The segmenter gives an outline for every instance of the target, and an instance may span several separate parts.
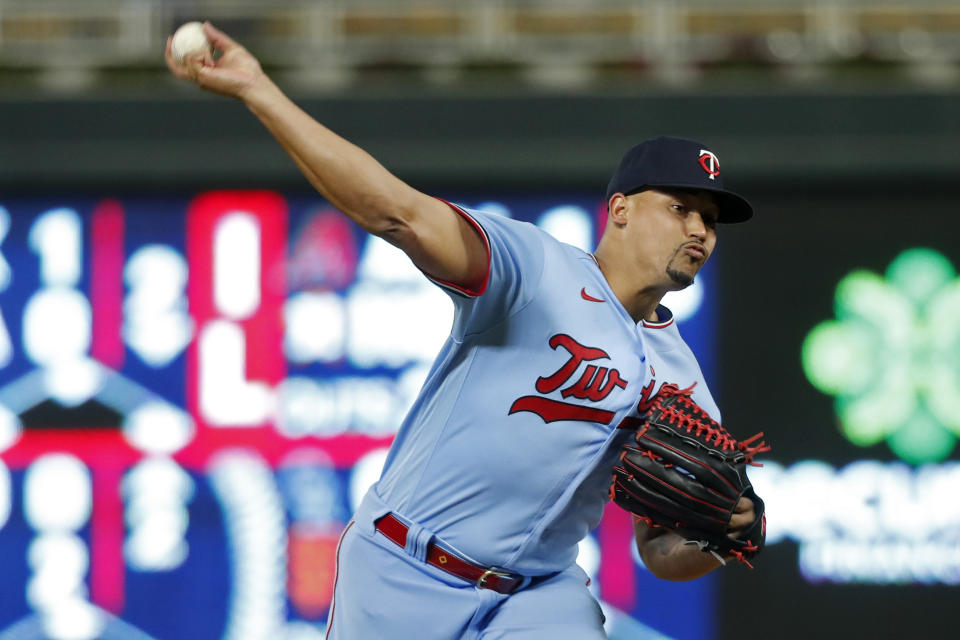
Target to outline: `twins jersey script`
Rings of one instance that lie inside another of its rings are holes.
[[[381,479],[367,493],[342,544],[331,637],[362,637],[349,634],[377,617],[373,605],[345,605],[351,592],[367,601],[373,591],[384,601],[403,602],[418,590],[444,604],[434,610],[480,621],[482,607],[497,607],[505,626],[535,628],[525,608],[553,616],[567,608],[599,629],[602,618],[585,587],[585,575],[574,565],[579,541],[599,523],[608,495],[614,461],[632,430],[616,428],[626,417],[641,417],[662,383],[693,388],[695,401],[717,419],[719,414],[692,353],[682,340],[668,309],[658,308],[659,324],[635,323],[615,297],[593,256],[555,239],[533,225],[490,214],[456,208],[483,234],[490,255],[488,278],[480,291],[465,291],[442,282],[456,304],[453,327],[391,449]],[[559,576],[507,597],[445,575],[422,563],[425,546],[432,541],[476,563],[527,576]],[[373,523],[389,512],[409,526],[404,550],[375,532]],[[487,625],[474,634],[454,623],[440,638],[498,638]],[[477,594],[479,604],[469,602],[456,614],[461,602],[451,594],[466,589]],[[549,589],[549,607],[515,605],[534,599]],[[573,630],[552,637],[603,637],[602,632]],[[391,555],[372,560],[372,544]],[[407,577],[404,562],[420,563]]]

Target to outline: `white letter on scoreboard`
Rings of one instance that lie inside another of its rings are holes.
[[[245,337],[240,326],[227,321],[212,321],[205,326],[199,335],[200,389],[200,409],[204,417],[213,424],[221,426],[257,426],[266,421],[272,408],[272,390],[265,384],[246,380]]]
[[[242,320],[250,316],[260,306],[260,231],[258,223],[254,217],[241,213],[231,213],[217,223],[214,232],[214,302],[219,311],[225,316],[234,320]]]

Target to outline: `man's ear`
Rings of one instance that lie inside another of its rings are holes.
[[[624,226],[627,222],[627,211],[629,204],[626,196],[621,193],[616,193],[608,200],[608,213],[610,221],[619,226]]]

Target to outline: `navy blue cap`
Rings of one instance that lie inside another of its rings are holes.
[[[708,147],[698,142],[680,138],[661,137],[638,144],[626,152],[607,189],[607,201],[616,193],[627,195],[650,188],[668,187],[709,191],[714,195],[719,208],[718,222],[725,223],[744,222],[753,216],[753,209],[747,200],[734,192],[724,189],[718,158]]]

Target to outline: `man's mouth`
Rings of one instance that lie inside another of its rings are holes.
[[[689,243],[683,246],[683,252],[697,260],[705,260],[707,256],[707,253],[704,247],[698,243]]]

